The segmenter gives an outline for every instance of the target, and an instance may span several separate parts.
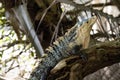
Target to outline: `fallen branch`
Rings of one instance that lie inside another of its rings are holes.
[[[87,49],[83,50],[82,51],[83,54],[87,57],[87,61],[83,60],[80,56],[71,56],[71,58],[69,57],[68,59],[64,60],[67,65],[63,67],[59,70],[54,73],[51,73],[48,78],[48,80],[81,80],[86,76],[98,70],[107,66],[109,66],[116,63],[120,62],[120,38],[119,40],[111,41],[106,42],[97,44]],[[81,51],[76,52],[79,53],[81,53]]]

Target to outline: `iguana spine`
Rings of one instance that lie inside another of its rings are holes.
[[[65,35],[57,39],[53,44],[53,45],[47,48],[46,51],[47,56],[45,56],[45,57],[42,61],[34,71],[31,75],[31,76],[30,80],[45,80],[45,78],[43,78],[47,75],[47,71],[48,72],[50,68],[52,68],[61,60],[65,58],[70,56],[72,54],[76,54],[74,53],[70,53],[74,51],[71,50],[74,50],[75,45],[76,46],[82,45],[84,49],[85,48],[89,45],[84,45],[86,41],[85,39],[88,37],[89,38],[90,36],[90,32],[92,28],[92,26],[95,22],[96,21],[96,17],[95,16],[89,19],[85,22],[79,27],[76,25],[74,26],[65,33]],[[88,40],[87,43],[89,43],[89,39],[86,39]]]

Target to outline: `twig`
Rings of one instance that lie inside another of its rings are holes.
[[[50,45],[52,44],[54,38],[54,36],[56,40],[57,37],[59,26],[61,22],[67,11],[66,11],[62,12],[62,13],[58,22],[54,32],[51,40]]]
[[[37,34],[40,24],[41,26],[41,23],[43,20],[45,16],[48,11],[56,2],[56,0],[54,0],[49,6],[47,9],[46,8],[41,18],[37,27],[36,32]]]

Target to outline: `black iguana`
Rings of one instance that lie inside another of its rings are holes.
[[[92,28],[92,26],[95,22],[97,18],[94,15],[93,17],[82,23],[81,26],[77,26],[77,25],[74,26],[65,33],[65,35],[59,38],[54,42],[52,46],[51,46],[46,49],[46,53],[47,57],[46,55],[41,62],[39,64],[37,68],[33,71],[31,75],[30,80],[45,80],[45,76],[46,77],[48,72],[50,72],[50,69],[54,67],[59,61],[65,58],[70,56],[71,54],[75,54],[74,48],[77,46],[83,45],[82,46],[82,48],[87,48],[89,43],[90,37],[90,32]]]

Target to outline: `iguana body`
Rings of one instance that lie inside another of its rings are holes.
[[[61,60],[65,58],[70,56],[72,54],[76,54],[73,52],[75,52],[74,50],[75,46],[79,46],[82,45],[82,48],[87,48],[89,43],[90,32],[92,28],[92,26],[95,22],[96,21],[96,17],[93,17],[89,19],[85,22],[83,22],[83,25],[82,23],[80,27],[79,27],[76,25],[70,29],[69,28],[68,32],[65,33],[65,35],[57,39],[53,44],[53,46],[50,46],[50,47],[46,49],[46,52],[47,56],[45,56],[42,62],[41,61],[38,67],[37,67],[31,75],[31,76],[30,80],[45,80],[45,76],[47,75],[48,71],[50,71],[50,68],[52,68]]]

